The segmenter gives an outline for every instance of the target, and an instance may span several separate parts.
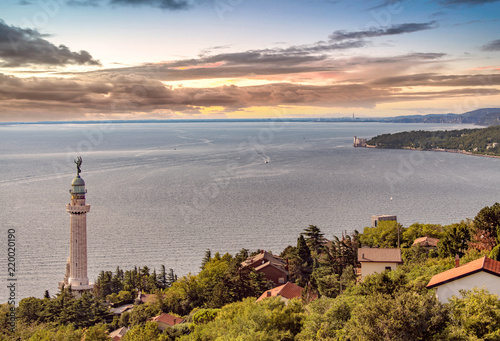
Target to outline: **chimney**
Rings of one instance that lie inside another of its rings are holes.
[[[455,268],[458,268],[460,266],[459,261],[460,263],[460,258],[458,254],[456,254],[455,259]]]
[[[289,269],[289,260],[287,257],[286,262],[285,270],[288,271]]]

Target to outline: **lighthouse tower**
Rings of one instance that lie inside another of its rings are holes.
[[[82,159],[79,157],[75,162],[77,165],[77,175],[73,180],[69,191],[71,195],[71,202],[65,207],[70,216],[70,255],[67,262],[65,280],[59,283],[59,287],[70,286],[73,291],[81,292],[92,289],[93,285],[89,283],[87,272],[87,246],[86,223],[86,215],[90,210],[90,205],[85,204],[85,196],[86,192],[84,180],[80,176]]]

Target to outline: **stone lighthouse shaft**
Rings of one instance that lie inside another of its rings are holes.
[[[77,166],[77,175],[73,180],[69,191],[71,195],[71,201],[66,207],[67,212],[70,213],[70,255],[67,262],[66,269],[66,273],[64,281],[60,282],[60,289],[64,286],[71,286],[73,291],[82,291],[92,289],[93,285],[89,283],[87,272],[87,245],[86,222],[86,215],[90,210],[90,205],[86,205],[85,198],[86,190],[84,181],[80,176],[82,160],[80,156],[75,162]]]

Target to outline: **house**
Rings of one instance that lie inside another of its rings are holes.
[[[250,257],[241,263],[242,268],[248,267],[254,268],[256,272],[263,273],[266,278],[274,283],[275,286],[283,284],[288,281],[288,267],[286,262],[282,258],[275,256],[270,253],[265,251],[262,251],[258,254]]]
[[[439,241],[439,239],[425,236],[427,237],[424,237],[416,238],[412,245],[413,246],[419,245],[423,247],[430,248],[436,248]]]
[[[122,327],[118,329],[113,331],[109,334],[109,336],[113,341],[117,341],[121,340],[126,333],[127,333],[128,329],[127,327]]]
[[[452,296],[459,296],[459,290],[470,290],[474,287],[485,288],[491,293],[500,295],[500,262],[487,257],[483,257],[466,264],[459,266],[458,259],[456,261],[455,268],[443,272],[433,276],[427,286],[428,289],[435,289],[438,300],[443,303],[447,303]]]
[[[258,302],[266,298],[271,297],[279,297],[286,302],[293,298],[300,298],[303,288],[291,282],[288,282],[285,284],[277,287],[266,291],[255,301]]]
[[[402,264],[401,253],[401,249],[371,248],[359,248],[358,251],[358,261],[361,265],[361,269],[360,274],[362,279],[368,275],[375,273],[380,273],[386,270],[392,270],[396,269],[397,265]]]
[[[133,304],[125,304],[127,305],[122,305],[115,308],[110,308],[110,312],[115,315],[121,315],[125,312],[129,311],[133,309]]]
[[[136,304],[143,303],[153,303],[155,302],[157,298],[157,294],[145,294],[141,292],[139,292],[137,297],[135,301]]]
[[[373,215],[371,218],[371,227],[373,228],[378,227],[379,222],[382,221],[396,221],[397,223],[397,216],[395,215]]]
[[[173,326],[184,322],[184,319],[165,313],[162,313],[162,314],[153,318],[152,321],[156,322],[160,331],[162,331],[169,327],[173,327]]]

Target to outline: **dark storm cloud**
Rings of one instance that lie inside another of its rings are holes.
[[[486,44],[482,47],[482,50],[487,51],[500,51],[500,39],[499,39],[492,41]]]
[[[372,28],[368,30],[358,31],[348,32],[350,31],[339,30],[334,32],[329,36],[330,40],[336,42],[345,40],[350,39],[360,39],[376,37],[394,35],[409,33],[425,30],[432,29],[438,26],[435,21],[432,21],[427,23],[410,23],[395,25],[385,28]]]
[[[16,67],[36,64],[49,65],[62,65],[75,64],[82,65],[86,64],[91,65],[100,65],[99,61],[94,59],[87,51],[74,52],[64,45],[56,46],[43,38],[43,36],[38,31],[31,29],[25,29],[7,25],[4,21],[0,19],[0,66],[5,67]]]

